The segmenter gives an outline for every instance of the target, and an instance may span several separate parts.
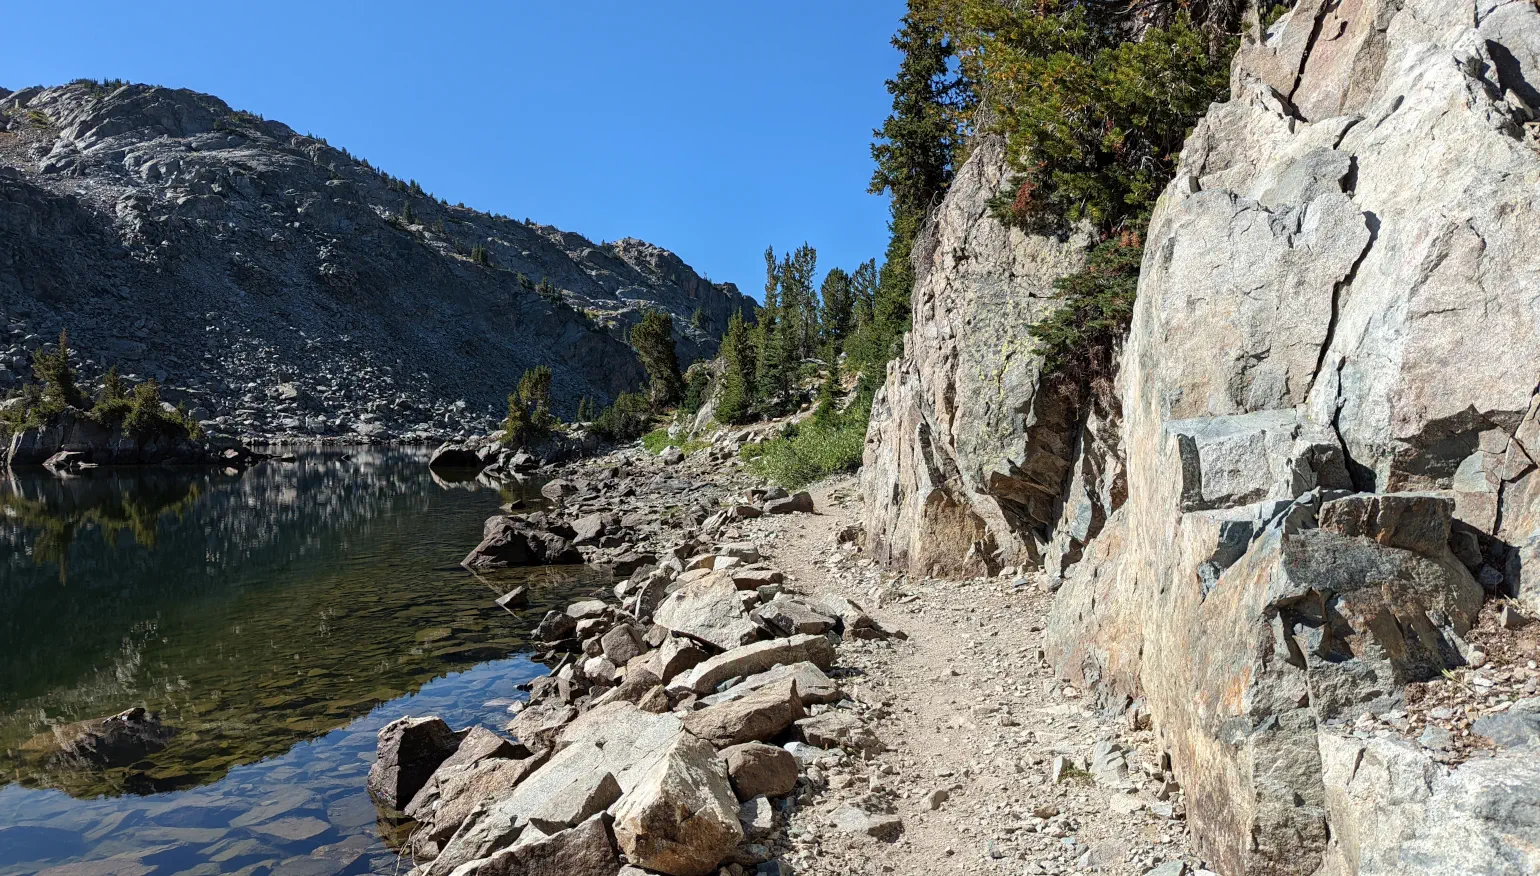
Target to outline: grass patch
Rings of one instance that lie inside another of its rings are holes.
[[[695,439],[686,440],[682,443],[670,437],[668,427],[661,427],[642,436],[640,440],[645,450],[654,455],[659,453],[669,446],[678,446],[686,456],[710,447],[710,441]]]

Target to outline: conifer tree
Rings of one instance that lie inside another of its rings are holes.
[[[683,383],[677,359],[671,316],[660,309],[649,309],[631,332],[631,342],[649,375],[650,381],[649,398],[655,408],[679,402],[683,394]]]
[[[52,353],[41,347],[33,355],[33,371],[35,377],[41,385],[44,399],[53,404],[71,407],[84,407],[85,398],[76,384],[74,368],[71,364],[67,330],[61,330],[57,346]]]
[[[824,342],[829,348],[831,358],[838,356],[842,342],[852,329],[854,316],[853,311],[854,304],[850,274],[836,266],[826,276],[820,288],[822,307],[820,318]]]
[[[872,194],[890,193],[890,241],[872,304],[872,321],[862,345],[866,360],[861,368],[873,374],[894,354],[896,341],[908,327],[910,299],[914,279],[910,259],[913,241],[927,213],[951,181],[955,160],[963,147],[968,130],[966,120],[975,102],[970,82],[950,66],[955,53],[951,40],[936,21],[923,13],[920,0],[912,0],[892,43],[903,55],[897,76],[886,84],[893,97],[893,113],[875,133],[872,155],[877,165],[869,187]]]
[[[724,363],[718,399],[717,420],[726,423],[740,422],[747,418],[752,408],[757,372],[755,346],[741,312],[733,312],[720,348]]]
[[[766,271],[765,301],[760,310],[754,336],[756,374],[752,397],[759,401],[773,399],[789,386],[790,376],[788,372],[790,363],[786,355],[784,313],[778,293],[781,285],[781,264],[777,263],[773,249],[768,247],[765,253]]]

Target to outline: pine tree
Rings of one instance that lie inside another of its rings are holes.
[[[785,334],[782,316],[783,311],[778,296],[781,283],[781,265],[777,262],[772,247],[765,251],[766,272],[765,301],[759,312],[759,319],[754,331],[755,363],[756,370],[752,398],[759,401],[773,399],[789,386],[789,362],[785,354]]]
[[[588,423],[592,422],[595,416],[594,403],[589,396],[585,395],[580,398],[577,410],[576,418],[576,422],[581,423]]]
[[[654,407],[660,407],[678,402],[683,396],[683,383],[677,359],[671,316],[660,309],[649,309],[638,324],[631,331],[630,340],[650,378],[649,398]]]
[[[99,403],[120,401],[126,399],[128,394],[127,386],[120,376],[116,365],[112,365],[103,377],[101,389],[96,399]]]
[[[893,97],[893,113],[875,133],[872,155],[877,165],[869,191],[890,194],[890,241],[872,305],[872,325],[862,345],[866,360],[859,365],[873,375],[896,351],[895,343],[908,327],[910,299],[914,279],[910,259],[913,241],[926,215],[951,181],[954,165],[967,137],[966,119],[975,102],[970,82],[949,65],[956,51],[938,23],[922,14],[919,0],[912,0],[892,43],[903,55],[897,76],[886,84]]]
[[[874,305],[878,284],[877,260],[873,259],[861,264],[850,277],[850,293],[852,301],[852,330],[857,330],[870,324],[874,317]]]
[[[820,317],[823,343],[829,348],[831,358],[837,357],[844,339],[853,327],[853,309],[854,305],[851,281],[851,275],[841,268],[835,267],[826,276],[820,288],[822,307]]]
[[[721,345],[721,353],[724,363],[716,417],[720,422],[729,423],[741,422],[749,416],[754,400],[754,391],[757,375],[755,346],[741,312],[733,312]]]
[[[76,384],[75,373],[70,361],[67,330],[61,330],[56,349],[50,353],[43,347],[33,353],[33,372],[42,387],[43,398],[53,406],[84,407],[85,397]]]
[[[814,293],[814,278],[816,274],[817,256],[816,249],[805,243],[783,259],[780,269],[781,306],[785,353],[788,363],[794,367],[798,362],[816,355],[820,332],[818,303]]]

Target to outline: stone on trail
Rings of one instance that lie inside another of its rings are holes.
[[[761,796],[777,798],[790,794],[795,789],[799,773],[796,758],[788,751],[777,746],[752,742],[728,747],[719,752],[719,756],[726,764],[732,787],[740,800],[747,800]]]
[[[750,742],[769,740],[785,732],[792,724],[806,715],[794,678],[767,685],[743,697],[718,704],[686,715],[682,722],[685,730],[719,748]]]
[[[813,513],[815,508],[809,492],[803,491],[785,498],[767,500],[764,505],[764,509],[767,514]]]
[[[753,642],[759,635],[758,629],[745,612],[737,590],[729,577],[713,576],[684,586],[667,597],[654,613],[654,622],[676,633],[685,635],[724,650],[732,649]]]
[[[683,733],[665,751],[660,761],[614,806],[614,831],[619,847],[630,862],[644,868],[673,876],[708,876],[745,838],[738,816],[739,804],[731,789],[726,768],[708,743]]]
[[[782,594],[754,610],[750,615],[781,635],[820,634],[834,629],[836,625],[835,618],[820,612],[795,598]]]
[[[807,744],[820,748],[838,748],[872,754],[882,751],[883,746],[878,737],[857,718],[847,712],[835,710],[796,722],[797,731]]]
[[[799,696],[804,704],[824,704],[837,702],[843,695],[837,684],[813,663],[804,661],[798,663],[776,666],[764,672],[751,675],[724,691],[701,698],[700,702],[707,707],[743,697],[765,686],[787,679],[795,679]]]
[[[830,823],[837,829],[845,833],[865,835],[886,842],[894,842],[903,831],[903,823],[899,817],[892,815],[872,814],[854,807],[846,806],[836,810],[830,817]]]
[[[775,825],[774,810],[769,800],[763,796],[756,796],[742,803],[739,809],[739,820],[746,839],[752,842],[764,839],[774,831]]]
[[[766,671],[778,665],[810,662],[825,671],[834,664],[835,649],[825,636],[800,635],[792,637],[759,642],[730,650],[707,660],[670,682],[667,687],[671,695],[697,694],[706,695],[723,682],[736,677],[744,677]]]
[[[658,457],[662,464],[670,466],[681,464],[684,460],[685,456],[681,448],[671,445],[666,447],[659,453]]]
[[[367,790],[376,801],[395,810],[402,810],[424,786],[441,764],[456,752],[462,739],[437,716],[418,718],[406,716],[387,725],[379,731],[377,758],[368,775]]]
[[[614,774],[623,792],[630,792],[641,774],[645,774],[681,732],[682,725],[679,717],[671,713],[659,714],[651,713],[625,702],[612,702],[591,709],[565,728],[557,738],[556,747],[560,750],[572,745],[595,745],[602,751],[606,768]]]

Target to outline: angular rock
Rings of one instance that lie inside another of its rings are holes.
[[[764,505],[765,513],[773,515],[796,513],[814,513],[814,507],[812,499],[809,493],[802,491],[788,497],[777,499],[767,500]]]
[[[647,774],[614,807],[614,831],[619,848],[633,864],[671,876],[709,876],[745,837],[738,818],[739,805],[729,785],[726,769],[709,744],[686,734],[679,736]]]
[[[657,676],[662,683],[666,684],[683,672],[693,669],[708,658],[707,652],[698,645],[682,637],[669,636],[659,647],[655,653],[655,667]]]
[[[413,836],[413,847],[422,851],[430,841],[437,849],[449,840],[482,801],[505,797],[523,780],[545,763],[546,757],[542,755],[518,759],[489,758],[447,773],[441,768],[430,784],[434,793],[429,797],[427,787],[415,797],[404,814],[420,823]]]
[[[604,752],[592,742],[580,742],[565,747],[516,785],[507,795],[480,803],[454,834],[429,867],[428,876],[448,876],[460,866],[485,857],[512,844],[526,827],[532,826],[546,834],[553,834],[577,825],[606,809],[621,797],[622,791],[606,761]]]
[[[707,707],[738,699],[762,688],[788,679],[795,680],[800,699],[805,704],[834,703],[843,697],[838,685],[813,663],[805,662],[776,666],[769,670],[749,676],[726,690],[701,698],[699,702]]]
[[[737,590],[729,577],[715,576],[684,586],[673,592],[653,614],[654,622],[676,633],[688,636],[718,648],[726,650],[750,643],[758,637],[758,630],[745,612]]]
[[[379,731],[377,757],[368,775],[367,790],[378,803],[398,811],[404,808],[424,786],[441,764],[456,752],[462,739],[437,716],[418,718],[407,716],[392,722]]]
[[[789,752],[778,746],[752,742],[725,748],[718,754],[726,764],[731,784],[739,799],[745,801],[760,796],[779,798],[795,791],[799,773],[796,758]]]
[[[766,671],[778,665],[810,662],[825,671],[834,664],[835,649],[824,636],[800,635],[788,638],[769,640],[733,649],[704,661],[688,672],[677,677],[667,685],[670,695],[696,694],[705,696],[723,682],[735,677],[745,677]]]
[[[750,615],[782,636],[801,634],[821,634],[835,628],[836,622],[834,618],[819,612],[801,601],[782,594],[754,610]]]
[[[523,518],[512,516],[498,516],[488,519],[485,525],[483,541],[461,562],[465,567],[473,569],[491,569],[517,566],[580,563],[583,557],[567,538],[555,532],[535,527]]]
[[[785,732],[793,723],[805,717],[806,713],[792,678],[766,685],[740,698],[720,703],[686,715],[683,720],[685,730],[719,748],[750,742],[770,740]]]
[[[837,829],[845,833],[864,835],[885,842],[895,841],[901,834],[903,830],[902,820],[896,816],[869,813],[854,807],[846,806],[836,810],[830,817],[830,823]]]
[[[796,721],[796,728],[803,741],[818,748],[840,748],[851,751],[875,754],[884,749],[881,741],[863,722],[847,712],[836,710],[831,710],[820,715]]]

